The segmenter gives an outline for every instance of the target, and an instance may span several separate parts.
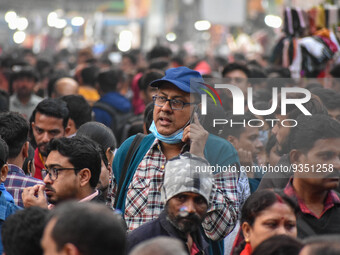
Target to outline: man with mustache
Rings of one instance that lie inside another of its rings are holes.
[[[213,175],[214,187],[210,206],[202,224],[205,234],[210,240],[219,241],[231,232],[237,220],[237,214],[241,195],[238,191],[238,173],[239,161],[236,149],[226,140],[208,133],[200,123],[197,112],[200,112],[202,85],[204,81],[200,73],[183,66],[166,70],[164,78],[153,81],[150,86],[157,88],[157,93],[153,98],[154,104],[153,121],[149,129],[151,133],[143,138],[138,146],[135,140],[138,136],[128,138],[116,152],[112,166],[113,173],[112,177],[111,198],[113,208],[122,210],[129,232],[158,217],[164,208],[164,204],[161,198],[161,189],[165,172],[164,167],[168,160],[185,152],[189,152],[197,156],[205,158],[216,170]],[[223,248],[220,243],[215,242],[210,247],[215,247],[214,254],[223,254]],[[131,153],[131,148],[136,149],[135,153]],[[129,154],[133,157],[128,158]]]
[[[162,196],[165,202],[165,208],[158,218],[145,224],[128,234],[128,250],[130,250],[136,245],[146,240],[159,236],[168,236],[176,238],[182,241],[190,254],[210,254],[207,250],[208,246],[202,235],[200,227],[203,220],[207,212],[213,183],[212,176],[209,171],[202,171],[210,164],[205,160],[187,152],[168,161],[165,168],[164,183],[162,191]]]
[[[69,117],[69,111],[66,103],[60,99],[54,99],[48,98],[39,103],[32,114],[31,121],[31,127],[34,139],[36,143],[37,147],[35,151],[34,161],[36,170],[34,177],[42,180],[41,169],[44,167],[47,155],[46,147],[52,138],[56,138],[63,137],[69,131],[69,127],[67,126]]]
[[[340,173],[340,123],[329,116],[317,114],[310,116],[299,116],[297,119],[298,125],[291,129],[290,138],[290,151],[289,155],[294,176],[289,181],[284,191],[288,195],[296,199],[300,208],[302,213],[298,216],[297,223],[298,237],[303,238],[314,235],[331,234],[340,234],[340,201],[339,197],[333,189],[339,187]]]
[[[46,169],[43,170],[45,173],[44,181],[45,185],[37,185],[24,189],[22,196],[25,207],[33,206],[48,207],[47,200],[50,204],[55,205],[68,200],[91,201],[100,202],[100,195],[96,188],[101,170],[101,162],[100,151],[97,145],[91,140],[85,137],[80,136],[69,138],[64,137],[51,140],[46,151],[48,155],[45,164]]]

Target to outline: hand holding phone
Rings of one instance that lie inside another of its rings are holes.
[[[184,129],[182,141],[188,143],[190,143],[190,153],[195,154],[195,155],[200,157],[204,157],[204,148],[209,134],[202,126],[199,121],[197,112],[194,110],[192,116],[193,121],[190,121],[190,124]]]

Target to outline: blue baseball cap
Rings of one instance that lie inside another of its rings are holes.
[[[175,68],[171,68],[165,71],[165,76],[160,79],[154,81],[150,83],[150,86],[154,87],[158,87],[166,82],[168,82],[174,85],[180,89],[181,90],[188,93],[202,93],[198,88],[202,86],[200,85],[205,83],[200,73],[183,66]]]

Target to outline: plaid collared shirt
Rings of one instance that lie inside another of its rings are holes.
[[[318,219],[321,219],[324,214],[336,204],[340,204],[340,199],[337,195],[333,190],[330,190],[327,194],[326,198],[324,202],[324,208],[322,212],[319,216],[315,214],[310,210],[302,199],[298,197],[292,183],[294,178],[290,178],[290,179],[284,190],[284,193],[289,196],[293,198],[297,201],[299,206],[302,213],[311,215]]]
[[[159,140],[156,139],[137,168],[132,180],[128,188],[125,205],[124,217],[129,231],[133,230],[147,222],[158,217],[164,208],[164,203],[161,197],[161,188],[163,184],[164,170],[166,162],[166,158],[160,148]],[[236,222],[238,209],[237,178],[233,175],[226,173],[219,173],[214,175],[214,185],[210,200],[212,202],[202,225],[208,237],[213,240],[218,240],[224,238],[233,228]],[[114,198],[117,185],[113,177],[111,198]],[[115,199],[111,199],[112,206]]]
[[[23,170],[17,166],[15,165],[10,164],[8,165],[9,169],[8,174],[5,182],[4,183],[5,186],[7,191],[13,196],[15,204],[21,207],[24,207],[23,203],[22,198],[21,196],[24,188],[33,186],[37,184],[45,184],[42,181],[30,176],[26,176]]]

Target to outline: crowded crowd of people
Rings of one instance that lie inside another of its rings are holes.
[[[318,79],[293,79],[289,69],[273,64],[267,58],[249,59],[240,52],[223,57],[205,57],[189,56],[184,50],[175,54],[166,46],[158,45],[146,53],[136,50],[122,54],[119,63],[112,63],[106,54],[95,56],[90,49],[82,49],[75,53],[62,50],[50,58],[36,55],[28,48],[2,54],[0,58],[0,214],[1,241],[0,252],[7,255],[28,254],[81,254],[85,255],[126,254],[206,254],[247,255],[254,254],[325,255],[340,254],[340,80],[340,65],[329,63],[330,68],[313,77]]]

